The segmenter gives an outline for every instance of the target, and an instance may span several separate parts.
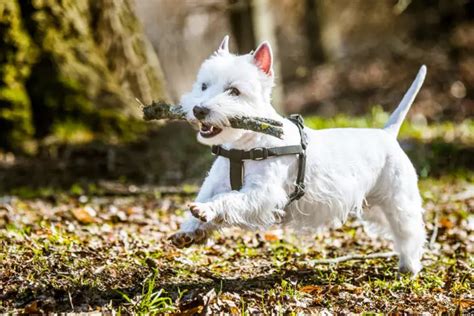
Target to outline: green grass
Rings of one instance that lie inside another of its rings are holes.
[[[130,311],[135,314],[140,315],[153,315],[167,313],[175,311],[172,298],[166,296],[166,292],[162,289],[156,289],[156,279],[159,273],[156,272],[151,275],[145,280],[142,288],[141,295],[131,298],[126,294],[119,291],[119,292],[122,297],[127,303],[131,305]]]
[[[460,123],[450,121],[436,122],[428,124],[416,123],[406,120],[403,124],[400,131],[399,138],[407,138],[425,141],[436,140],[436,139],[448,142],[459,141],[467,143],[474,143],[474,120],[467,119]],[[309,116],[305,117],[305,124],[309,127],[316,129],[339,128],[345,128],[349,127],[360,128],[382,128],[389,118],[389,113],[383,111],[382,107],[378,106],[374,106],[368,115],[357,117],[350,116],[343,114],[338,114],[333,117],[329,118],[314,116]]]

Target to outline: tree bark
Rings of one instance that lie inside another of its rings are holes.
[[[25,80],[30,76],[32,64],[37,60],[37,50],[35,46],[32,42],[21,21],[21,13],[17,1],[0,0],[0,37],[2,40],[0,44],[0,146],[5,147],[12,147],[20,141],[32,136],[33,132],[31,108],[31,103],[25,85]]]
[[[230,19],[233,34],[239,47],[240,54],[246,54],[255,49],[262,42],[266,40],[271,43],[273,55],[273,72],[275,79],[275,86],[272,93],[272,104],[277,111],[284,115],[282,103],[283,101],[283,90],[280,72],[280,64],[278,50],[278,44],[276,38],[272,10],[269,0],[229,0],[231,7],[229,19]]]
[[[279,52],[279,48],[275,31],[275,26],[272,9],[269,0],[252,0],[253,25],[256,42],[257,45],[266,40],[271,44],[273,56],[273,74],[275,82],[275,85],[272,92],[272,105],[279,113],[284,114],[283,107],[283,90],[281,78]]]
[[[305,17],[304,21],[305,23],[306,35],[308,46],[309,55],[313,64],[316,65],[323,63],[325,59],[324,57],[322,45],[321,40],[320,17],[319,8],[317,1],[313,0],[305,0]]]
[[[32,136],[40,139],[52,134],[57,126],[69,122],[75,122],[94,133],[121,137],[131,131],[130,118],[139,119],[140,113],[133,104],[132,100],[136,95],[147,102],[159,98],[166,98],[163,76],[156,56],[144,35],[128,0],[86,0],[82,1],[66,0],[31,1],[23,0],[0,0],[1,33],[4,40],[0,45],[0,147],[17,148]]]

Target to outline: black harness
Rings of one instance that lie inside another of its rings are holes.
[[[268,157],[288,155],[298,155],[298,168],[297,177],[295,183],[295,190],[290,194],[288,204],[295,200],[300,199],[305,193],[305,187],[304,183],[306,160],[307,137],[304,131],[304,122],[302,116],[295,114],[287,118],[298,127],[301,141],[299,145],[293,145],[287,146],[266,148],[264,147],[258,147],[247,151],[234,149],[227,150],[219,146],[212,146],[211,150],[214,155],[221,156],[229,159],[230,163],[230,182],[232,190],[240,190],[243,184],[244,166],[244,160],[252,160],[257,161],[267,159]]]

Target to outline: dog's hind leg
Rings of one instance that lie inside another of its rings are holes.
[[[364,227],[364,231],[371,237],[377,237],[375,236],[386,237],[387,235],[391,236],[391,228],[385,215],[380,205],[374,205],[369,202],[369,205],[365,207],[362,214],[362,218]]]
[[[414,276],[422,269],[421,259],[426,238],[423,217],[424,211],[421,204],[421,199],[418,192],[416,181],[413,183],[404,183],[400,188],[393,196],[386,200],[382,208],[388,222],[392,235],[395,249],[399,254],[399,271],[403,273],[411,272]]]

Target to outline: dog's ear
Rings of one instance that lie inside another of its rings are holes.
[[[217,54],[228,53],[229,53],[229,37],[227,34],[223,39],[221,43],[216,51]]]
[[[256,66],[262,71],[266,74],[270,76],[272,76],[273,75],[272,66],[273,61],[272,52],[270,44],[266,41],[265,41],[261,43],[253,54],[253,61]]]

